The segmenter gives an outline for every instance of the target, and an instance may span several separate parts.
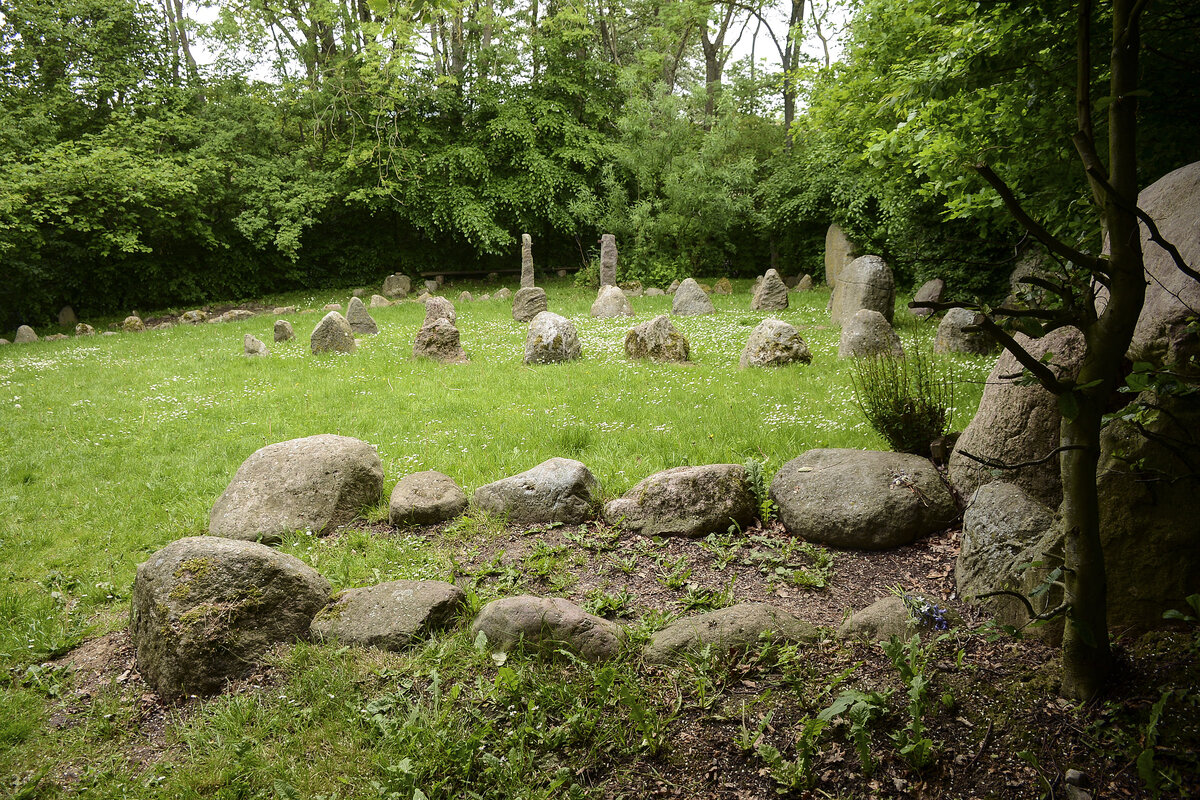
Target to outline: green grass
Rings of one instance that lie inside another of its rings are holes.
[[[87,724],[55,732],[45,725],[58,683],[28,668],[87,637],[125,626],[135,566],[169,541],[206,532],[209,509],[246,456],[269,443],[321,433],[351,435],[376,445],[385,469],[385,494],[406,473],[433,468],[454,477],[467,491],[559,455],[584,461],[612,498],[653,472],[685,464],[766,462],[766,477],[806,449],[821,447],[885,448],[855,405],[848,366],[836,357],[838,334],[825,313],[827,292],[792,296],[793,308],[774,315],[797,326],[813,353],[813,364],[774,370],[738,370],[738,358],[752,327],[769,314],[749,311],[749,284],[743,280],[732,297],[714,297],[717,315],[671,319],[691,342],[691,366],[627,362],[622,351],[628,327],[670,310],[670,297],[633,299],[637,320],[593,320],[588,314],[594,292],[549,283],[550,308],[575,321],[585,356],[572,364],[529,368],[521,363],[525,326],[512,320],[510,302],[492,301],[458,305],[458,324],[470,364],[444,365],[411,359],[411,346],[425,309],[414,302],[373,310],[381,335],[360,338],[354,355],[312,357],[307,338],[323,314],[292,314],[297,340],[273,345],[271,315],[245,321],[0,348],[0,667],[4,677],[0,729],[0,793],[54,796],[55,776],[40,778],[48,760],[76,774],[71,784],[84,796],[371,797],[457,796],[468,785],[484,796],[568,797],[596,765],[657,750],[679,686],[650,688],[634,669],[612,676],[585,665],[551,666],[531,657],[499,670],[459,632],[404,657],[301,645],[277,657],[281,684],[261,693],[213,699],[189,717],[167,720],[169,751],[130,771],[125,760],[139,739],[117,722],[137,713],[116,685],[89,700]],[[281,546],[319,569],[338,588],[395,579],[452,578],[451,548],[409,531],[383,536],[353,529],[331,540],[296,534]],[[961,427],[974,412],[990,358],[952,358],[958,378],[956,426]],[[441,534],[445,543],[470,546],[504,535],[494,521],[472,514]],[[536,547],[525,559],[522,578],[557,575],[570,554]],[[915,322],[901,306],[896,315],[902,338],[932,339],[933,327]],[[271,357],[251,360],[241,355],[245,332],[267,341]],[[309,309],[349,295],[322,292],[298,300]],[[686,583],[684,564],[663,565],[662,580]],[[613,612],[635,605],[630,597],[604,600]],[[499,726],[511,704],[522,722]],[[558,748],[575,760],[559,763],[547,756]],[[368,517],[386,520],[385,499]],[[410,731],[394,720],[420,720]],[[411,682],[398,694],[393,677]]]

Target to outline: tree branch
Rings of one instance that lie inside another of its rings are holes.
[[[1015,357],[1021,365],[1035,376],[1045,389],[1056,395],[1063,394],[1069,390],[1068,386],[1059,380],[1052,370],[1044,363],[1037,359],[1020,345],[993,320],[985,315],[978,315],[975,324],[990,335],[1003,347]]]
[[[1015,470],[1032,466],[1036,466],[1046,463],[1063,451],[1086,449],[1081,445],[1065,445],[1054,449],[1044,456],[1030,461],[1011,464],[977,456],[964,450],[958,450],[959,454],[990,468],[1005,470]]]

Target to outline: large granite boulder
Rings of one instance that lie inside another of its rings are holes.
[[[138,566],[132,593],[131,626],[139,673],[162,697],[172,700],[220,692],[228,680],[245,675],[265,651],[274,645],[306,638],[312,618],[327,602],[331,586],[321,575],[298,559],[260,544],[214,537],[188,537],[167,545]]]
[[[523,526],[561,522],[571,524],[583,522],[593,517],[600,499],[600,483],[583,463],[574,460],[555,457],[525,472],[479,487],[474,494],[475,504],[490,513],[506,516],[510,524]]]
[[[465,492],[453,479],[442,473],[433,470],[405,475],[393,489],[389,503],[389,520],[393,526],[434,524],[456,518],[464,512],[468,503]]]
[[[20,325],[17,330],[13,342],[16,344],[22,344],[36,342],[38,338],[33,328],[27,325]]]
[[[445,363],[466,363],[468,358],[461,344],[459,331],[450,319],[443,317],[437,317],[421,327],[414,340],[413,353],[414,358],[426,358]]]
[[[751,333],[739,361],[739,368],[756,367],[776,367],[796,363],[811,364],[812,356],[806,344],[794,326],[773,318],[767,318],[758,324]]]
[[[926,302],[940,302],[945,290],[945,280],[936,278],[928,281],[921,286],[914,295],[913,303]],[[927,319],[935,313],[931,308],[910,308],[911,314],[920,319]]]
[[[611,659],[619,653],[624,636],[622,629],[615,623],[587,613],[573,603],[561,598],[545,598],[523,595],[493,601],[484,606],[471,626],[470,633],[475,638],[482,633],[491,649],[505,652],[521,644],[545,652],[553,652],[561,648],[567,648],[586,661],[597,662]]]
[[[714,532],[724,532],[732,523],[744,528],[753,521],[757,513],[757,504],[746,481],[744,467],[732,464],[676,467],[650,476],[638,483],[621,497],[606,504],[603,517],[610,523],[647,536],[666,535],[701,537]]]
[[[1059,445],[1060,413],[1056,397],[1038,385],[1022,385],[1019,379],[1023,368],[1012,355],[1004,351],[989,375],[975,416],[959,438],[948,463],[949,477],[961,496],[968,497],[981,485],[994,479],[991,469],[966,455],[1012,464],[1041,460]],[[1060,328],[1036,341],[1017,333],[1014,339],[1037,359],[1051,353],[1050,366],[1060,378],[1075,378],[1084,352],[1082,336],[1075,328]],[[1058,459],[1051,458],[1041,463],[1005,472],[1005,480],[1013,482],[1050,507],[1056,507],[1062,498]]]
[[[391,651],[399,651],[432,632],[449,627],[465,606],[466,598],[464,592],[456,586],[442,581],[395,580],[368,587],[347,589],[337,594],[333,602],[321,610],[312,621],[310,631],[312,638],[319,641],[332,641],[343,645],[366,646]]]
[[[599,318],[611,318],[621,316],[634,316],[633,308],[625,294],[619,287],[610,285],[601,288],[596,299],[592,305],[590,311],[591,316]]]
[[[523,360],[525,364],[545,364],[560,363],[581,358],[582,350],[575,326],[569,320],[553,312],[543,311],[533,318],[528,329],[525,344]]]
[[[869,309],[881,313],[888,322],[892,323],[895,301],[895,287],[891,269],[883,259],[873,254],[857,258],[839,272],[831,301],[831,315],[834,323],[844,327],[859,309]]]
[[[548,310],[548,300],[545,290],[539,287],[525,287],[519,289],[514,296],[513,301],[512,313],[514,320],[524,323],[532,320],[539,314]]]
[[[754,290],[751,303],[751,310],[786,310],[788,306],[788,288],[775,269],[768,269]]]
[[[324,534],[355,519],[363,508],[379,503],[383,488],[383,472],[380,459],[371,444],[350,437],[322,434],[268,445],[252,454],[239,468],[230,484],[214,504],[210,514],[209,533],[214,536],[276,544],[290,532],[306,530]]]
[[[359,297],[352,297],[348,304],[346,319],[355,335],[376,335],[380,332],[377,324],[368,311],[367,307]]]
[[[968,331],[967,328],[975,326],[976,313],[965,308],[954,308],[948,310],[938,325],[934,348],[934,353],[962,353],[974,355],[986,355],[994,349],[995,345],[990,336],[979,330]]]
[[[759,603],[743,603],[679,620],[653,635],[643,652],[645,661],[654,664],[668,663],[707,646],[711,647],[714,654],[727,654],[733,651],[743,651],[757,647],[765,636],[769,636],[774,644],[817,641],[820,633],[815,626],[773,606]]]
[[[839,226],[835,224],[828,228],[826,237],[824,262],[825,266],[826,284],[832,288],[836,287],[838,277],[842,270],[860,255],[858,246],[849,240]]]
[[[903,357],[904,351],[900,338],[886,318],[878,311],[867,309],[859,309],[844,325],[840,335],[838,353],[839,358],[878,356]]]
[[[654,361],[683,363],[689,359],[689,342],[674,326],[667,315],[660,315],[651,320],[636,326],[626,333],[624,345],[626,356],[632,359],[648,359]]]
[[[958,513],[954,498],[933,464],[927,459],[910,454],[842,449],[816,449],[807,452],[783,465],[772,482],[770,492],[784,526],[792,534],[810,541],[847,549],[878,550],[907,544],[919,537],[942,530],[953,523]]]
[[[674,293],[672,308],[672,313],[681,316],[710,314],[715,313],[715,309],[709,297],[695,280],[687,277],[678,287]]]
[[[389,298],[404,298],[412,289],[411,279],[407,275],[400,273],[395,273],[385,278],[382,288],[382,294]]]
[[[310,337],[310,346],[313,354],[320,354],[330,352],[352,353],[356,348],[353,332],[347,320],[337,311],[331,311],[317,324]]]
[[[456,321],[456,312],[453,303],[447,298],[436,296],[430,296],[424,301],[426,312],[423,320],[422,327],[428,326],[438,319],[445,319],[453,325]]]
[[[1168,364],[1194,372],[1200,368],[1200,362],[1185,368],[1183,361],[1200,356],[1200,340],[1194,330],[1188,331],[1189,317],[1194,318],[1200,306],[1200,283],[1181,272],[1168,252],[1150,240],[1147,227],[1141,223],[1141,244],[1147,281],[1145,300],[1128,352],[1130,359],[1160,365]],[[1163,237],[1176,246],[1185,263],[1194,268],[1200,267],[1200,161],[1172,171],[1139,193],[1139,207],[1153,219]]]

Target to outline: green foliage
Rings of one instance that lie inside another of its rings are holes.
[[[775,505],[769,494],[769,485],[765,475],[763,462],[752,458],[746,461],[744,465],[746,482],[754,497],[757,507],[759,520],[764,524],[770,522],[775,513]]]
[[[906,641],[894,636],[886,642],[881,643],[882,648],[900,674],[901,679],[907,687],[908,704],[907,709],[909,717],[905,728],[895,731],[892,738],[902,758],[914,769],[920,770],[931,764],[935,754],[935,745],[925,734],[924,716],[929,704],[928,692],[931,678],[926,672],[934,646],[923,647],[919,634]]]
[[[853,376],[856,401],[870,425],[884,437],[894,451],[929,456],[931,442],[943,435],[951,425],[954,406],[954,379],[948,364],[938,364],[914,342],[903,357],[880,355],[854,359]]]

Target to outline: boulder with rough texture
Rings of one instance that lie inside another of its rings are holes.
[[[835,224],[828,227],[825,244],[825,255],[824,259],[826,276],[826,284],[832,288],[836,287],[837,280],[841,271],[859,255],[859,248],[847,238],[839,226]]]
[[[464,291],[459,294],[458,301],[460,304],[465,303],[469,303],[474,301],[473,295],[468,291]]]
[[[466,363],[468,358],[461,344],[459,331],[451,321],[444,317],[438,317],[422,326],[414,338],[413,353],[414,358],[428,358],[444,363]]]
[[[575,326],[566,318],[548,311],[543,311],[535,316],[530,323],[525,342],[523,362],[528,365],[561,363],[581,358],[582,350]]]
[[[348,305],[346,319],[355,335],[376,335],[380,332],[375,321],[370,315],[363,301],[358,297],[352,297]]]
[[[378,294],[372,294],[368,303],[369,308],[389,307],[392,303],[388,298]]]
[[[332,352],[353,353],[356,348],[353,332],[348,321],[337,311],[330,311],[315,328],[310,337],[310,346],[313,354]]]
[[[715,532],[723,532],[734,523],[744,528],[753,521],[757,513],[757,505],[746,481],[744,467],[732,464],[676,467],[647,477],[619,498],[604,505],[604,517],[608,522],[645,536],[672,535],[699,537]]]
[[[521,261],[520,288],[532,288],[535,284],[534,267],[532,253],[532,243],[531,236],[524,232],[521,236]]]
[[[958,513],[954,498],[929,459],[907,454],[843,449],[816,449],[807,452],[783,465],[772,482],[770,492],[784,526],[790,533],[810,541],[848,549],[879,550],[907,544],[921,536],[943,530],[954,521]]]
[[[398,482],[391,493],[389,505],[389,519],[391,524],[397,526],[434,524],[456,518],[464,512],[468,503],[465,492],[453,479],[442,473],[430,470],[407,475]]]
[[[913,303],[924,302],[940,302],[945,290],[945,280],[936,277],[924,283],[916,292],[913,299]],[[910,308],[911,313],[917,318],[926,319],[934,313],[933,309],[925,308]]]
[[[424,281],[425,291],[431,294],[441,288],[442,282],[438,280],[427,280]]]
[[[75,336],[90,336],[95,335],[96,332],[94,327],[85,323],[78,323],[75,327]]]
[[[898,335],[884,316],[879,312],[868,309],[860,309],[844,324],[840,336],[838,354],[839,358],[874,356],[882,355],[901,357],[904,353],[903,347]]]
[[[128,315],[123,321],[120,328],[125,332],[133,333],[146,331],[146,327],[142,319],[135,315]]]
[[[269,351],[264,343],[252,334],[248,333],[244,335],[244,355],[252,357],[260,357],[269,355]]]
[[[622,629],[615,623],[590,614],[565,599],[522,595],[493,601],[484,606],[471,626],[470,632],[473,638],[483,634],[490,648],[505,652],[521,644],[547,653],[566,647],[586,661],[595,662],[611,659],[618,654],[624,637]]]
[[[728,296],[733,294],[733,288],[730,280],[726,277],[722,277],[716,281],[713,287],[713,294],[719,295]]]
[[[611,318],[621,316],[634,316],[633,308],[624,292],[618,287],[610,285],[602,287],[599,291],[597,298],[592,305],[590,311],[591,316],[599,318]]]
[[[455,585],[440,581],[396,580],[372,586],[343,590],[311,622],[310,633],[314,640],[336,642],[343,645],[372,647],[389,651],[401,651],[418,639],[432,632],[449,627],[465,606],[465,593]]]
[[[689,651],[693,652],[710,645],[714,654],[726,654],[732,651],[754,649],[766,635],[775,643],[802,642],[816,641],[820,635],[816,627],[780,609],[761,603],[742,603],[733,606],[682,619],[655,633],[643,651],[644,661],[654,664],[668,663],[681,658]]]
[[[1141,244],[1147,281],[1145,300],[1127,355],[1131,360],[1180,366],[1185,359],[1200,357],[1200,340],[1195,332],[1188,333],[1188,319],[1196,315],[1195,309],[1200,309],[1200,283],[1180,271],[1167,251],[1150,241],[1147,227],[1141,222]],[[1153,219],[1164,238],[1176,246],[1185,263],[1196,269],[1200,263],[1200,161],[1175,170],[1140,192],[1137,205]],[[1200,364],[1194,364],[1188,369],[1196,371]]]
[[[666,294],[670,295],[674,295],[677,291],[681,284],[681,282],[676,279],[671,282],[666,290]]]
[[[976,355],[986,355],[994,349],[994,343],[986,333],[978,330],[970,331],[966,329],[975,325],[975,312],[962,308],[954,308],[948,310],[938,325],[934,348],[934,353],[962,353]]]
[[[60,311],[58,315],[58,324],[63,327],[76,325],[79,321],[74,310],[70,305],[65,305]]]
[[[308,530],[321,535],[356,518],[362,509],[379,503],[383,488],[383,471],[379,456],[370,444],[350,437],[322,434],[269,445],[255,452],[240,466],[228,487],[214,504],[210,514],[209,531],[210,535],[275,544],[290,532]]]
[[[647,359],[656,361],[682,363],[689,359],[689,342],[674,326],[667,315],[660,315],[651,320],[639,325],[627,332],[624,345],[627,357],[634,359]]]
[[[908,641],[914,635],[925,634],[934,635],[961,621],[957,616],[928,599],[918,596],[906,595],[908,601],[898,596],[890,595],[852,613],[838,628],[837,635],[841,638],[859,638],[870,642],[885,641],[895,637]],[[929,609],[942,618],[940,623],[928,613],[922,614],[917,609],[923,607]]]
[[[321,575],[298,559],[259,544],[212,537],[188,537],[167,545],[138,566],[132,594],[132,634],[139,672],[160,695],[171,700],[220,692],[228,680],[245,675],[271,646],[306,638],[312,618],[327,602],[331,586]]]
[[[571,524],[583,522],[593,517],[600,498],[600,484],[584,464],[573,459],[552,458],[525,472],[479,487],[474,494],[474,503],[489,513],[506,516],[511,525],[533,525],[560,522]]]
[[[548,310],[548,300],[545,290],[539,287],[527,287],[518,290],[513,299],[512,316],[518,322],[529,322],[539,314]]]
[[[283,319],[274,321],[273,330],[273,335],[275,343],[289,341],[295,338],[295,333],[293,327],[289,321]]]
[[[1018,380],[1023,367],[1005,350],[988,376],[977,412],[958,440],[948,463],[949,477],[961,496],[968,497],[981,485],[995,479],[990,469],[964,454],[1011,464],[1038,461],[1042,463],[1004,472],[1004,480],[1015,483],[1053,509],[1062,500],[1058,460],[1044,458],[1059,445],[1061,415],[1056,397],[1038,385],[1021,385]],[[1075,328],[1061,328],[1035,340],[1016,333],[1015,340],[1036,358],[1052,353],[1050,367],[1060,379],[1076,377],[1084,350],[1082,335]]]
[[[422,326],[424,327],[429,325],[438,319],[445,319],[453,325],[456,321],[456,313],[454,305],[449,299],[435,296],[430,296],[424,301],[426,310]]]
[[[658,297],[659,296],[665,296],[667,293],[663,290],[656,287],[650,287],[645,290],[645,296],[649,297],[652,296]]]
[[[873,254],[857,258],[840,271],[831,300],[831,314],[834,324],[846,325],[859,309],[869,309],[881,313],[888,322],[892,323],[895,301],[895,288],[891,269],[883,259]]]
[[[179,321],[184,324],[190,324],[192,325],[204,323],[208,320],[209,316],[205,311],[197,309],[184,312],[180,317]]]
[[[672,313],[678,315],[699,315],[715,313],[715,309],[709,297],[694,279],[688,278],[681,283],[675,292],[672,307]]]
[[[788,288],[775,269],[768,269],[762,279],[756,286],[752,297],[751,310],[786,310],[788,306]]]
[[[271,311],[272,315],[277,316],[296,313],[296,306],[283,306],[281,307],[276,307]],[[301,313],[311,313],[307,311]]]
[[[752,330],[739,362],[739,368],[756,367],[770,367],[783,366],[794,363],[811,364],[812,357],[809,349],[797,330],[791,325],[773,318],[766,318]]]
[[[599,287],[617,284],[616,273],[618,257],[617,245],[613,234],[603,234],[601,238],[600,269]]]
[[[513,297],[512,291],[506,287],[503,287],[498,290],[492,295],[493,299],[500,300],[507,300]]]
[[[411,279],[407,275],[400,273],[395,273],[385,278],[382,288],[382,294],[386,297],[391,298],[402,299],[408,295],[412,290],[412,286]]]
[[[46,341],[60,341],[69,338],[66,334],[53,334],[45,336],[43,340]]]
[[[810,292],[814,290],[814,284],[812,276],[808,274],[802,275],[791,290],[799,293]]]
[[[33,328],[27,325],[20,325],[17,330],[13,341],[17,344],[22,344],[36,342],[38,338]]]
[[[330,311],[336,311],[340,312],[343,307],[340,303],[329,303],[323,306],[322,310],[329,312]]]
[[[233,309],[222,314],[214,320],[218,322],[238,322],[248,320],[255,316],[254,312],[246,309]],[[215,321],[210,318],[210,322]],[[336,307],[340,309],[340,305]]]

